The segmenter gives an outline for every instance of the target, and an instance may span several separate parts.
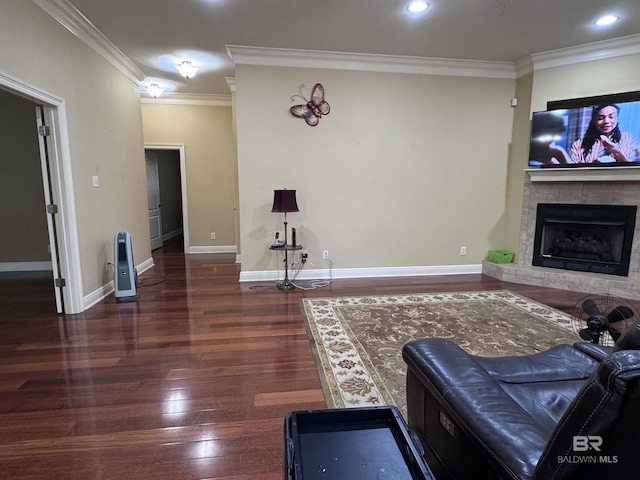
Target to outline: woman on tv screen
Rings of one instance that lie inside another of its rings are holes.
[[[618,115],[621,108],[615,104],[597,106],[593,108],[589,126],[583,138],[576,141],[572,144],[570,152],[571,163],[607,163],[636,161],[637,149],[636,141],[632,134],[621,131],[618,121]]]

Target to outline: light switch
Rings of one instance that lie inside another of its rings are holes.
[[[95,175],[93,176],[92,177],[92,181],[93,187],[99,187],[99,176]]]

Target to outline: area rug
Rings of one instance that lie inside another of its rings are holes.
[[[470,354],[485,356],[516,356],[537,353],[558,344],[579,342],[579,337],[572,329],[569,315],[508,291],[477,292],[322,298],[306,298],[301,300],[301,308],[318,368],[328,408],[356,407],[378,405],[396,405],[406,416],[405,387],[406,366],[402,359],[401,349],[405,343],[419,338],[436,337],[452,339]]]

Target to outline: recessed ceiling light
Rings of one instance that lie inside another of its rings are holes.
[[[407,10],[413,13],[417,13],[421,12],[425,10],[429,7],[429,4],[423,1],[414,1],[408,5]]]
[[[619,17],[614,15],[607,15],[602,17],[601,17],[594,23],[598,26],[604,26],[612,24],[619,20]]]

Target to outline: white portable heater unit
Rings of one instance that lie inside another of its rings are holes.
[[[137,278],[137,272],[134,267],[132,250],[131,237],[128,232],[123,231],[116,234],[114,242],[115,258],[115,272],[114,279],[116,300],[121,301],[132,300],[137,298],[137,292],[136,288]]]

